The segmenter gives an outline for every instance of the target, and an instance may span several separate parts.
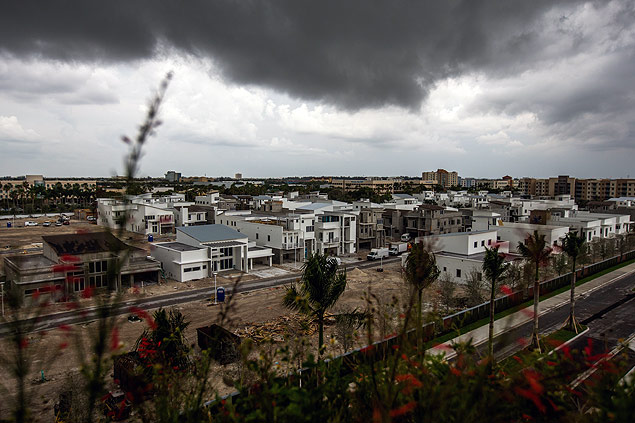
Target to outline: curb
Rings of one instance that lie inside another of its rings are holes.
[[[547,355],[550,355],[563,348],[577,339],[586,333],[591,329],[587,325],[587,328],[572,338],[568,340],[556,348],[550,351]]]

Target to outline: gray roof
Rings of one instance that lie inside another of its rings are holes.
[[[272,197],[268,195],[258,195],[256,196],[255,196],[251,199],[258,200],[272,200]]]
[[[225,225],[217,224],[212,224],[208,225],[202,225],[176,228],[177,230],[201,242],[225,241],[228,240],[242,239],[247,238],[247,236]]]
[[[397,194],[393,194],[393,197],[396,198],[406,199],[415,198],[412,195],[408,194],[399,193]]]

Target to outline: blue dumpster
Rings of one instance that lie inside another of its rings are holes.
[[[225,291],[224,287],[218,287],[216,292],[217,298],[217,302],[224,302],[225,298]]]
[[[11,228],[12,227],[12,223],[11,222],[7,222],[7,228]]]
[[[153,242],[153,235],[151,234],[149,235],[148,236],[148,242]]]

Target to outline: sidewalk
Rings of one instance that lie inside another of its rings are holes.
[[[447,359],[452,357],[456,354],[451,348],[451,343],[461,343],[466,342],[471,339],[473,345],[477,346],[488,341],[489,324],[486,324],[482,326],[429,349],[428,353],[439,355],[447,354]],[[576,299],[586,295],[635,271],[635,262],[629,265],[608,273],[576,287]],[[494,321],[494,339],[505,332],[529,322],[533,320],[533,304],[528,307]],[[570,302],[570,291],[568,290],[540,302],[539,311],[540,316],[550,312],[552,310]]]

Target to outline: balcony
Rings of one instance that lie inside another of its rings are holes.
[[[302,246],[298,243],[283,243],[282,242],[281,247],[283,250],[288,250],[296,248],[300,248]]]
[[[335,237],[331,239],[328,239],[321,241],[323,244],[339,244],[340,240],[340,238],[339,237]]]

